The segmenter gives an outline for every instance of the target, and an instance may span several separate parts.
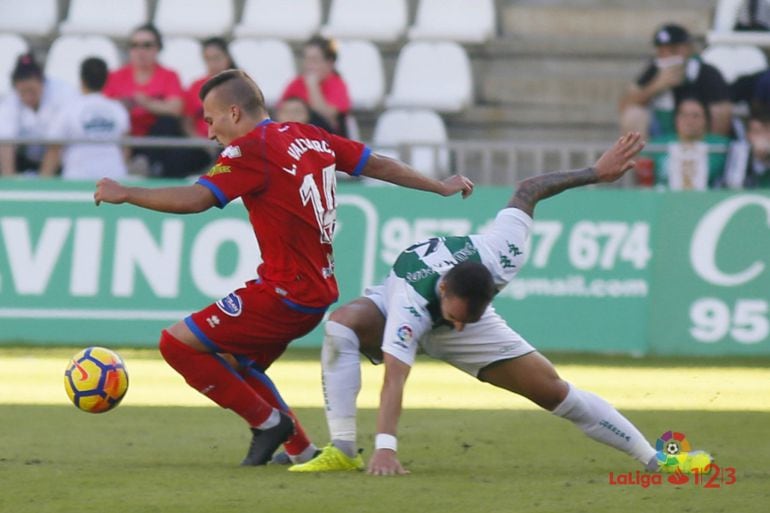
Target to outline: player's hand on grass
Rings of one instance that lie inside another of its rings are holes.
[[[102,178],[97,182],[94,197],[95,204],[99,206],[101,202],[117,204],[124,203],[127,199],[127,188],[112,179],[106,178]]]
[[[461,192],[463,199],[468,197],[473,193],[474,183],[469,178],[458,175],[453,175],[441,181],[443,187],[442,196],[450,196],[455,194]]]
[[[383,476],[396,475],[403,475],[411,473],[403,467],[398,460],[395,451],[388,449],[377,449],[374,453],[369,462],[367,473],[371,475]]]
[[[621,177],[624,173],[635,166],[634,157],[643,149],[645,144],[639,132],[630,132],[619,138],[617,142],[600,157],[593,167],[596,171],[599,182],[611,182],[616,180]]]

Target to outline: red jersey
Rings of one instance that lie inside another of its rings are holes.
[[[334,73],[325,78],[320,85],[321,91],[326,101],[337,109],[341,113],[348,113],[351,108],[351,103],[346,85],[342,77]],[[284,91],[280,101],[283,101],[289,98],[297,97],[309,103],[309,96],[306,84],[302,76],[300,76],[291,81]]]
[[[135,82],[132,67],[129,65],[110,73],[103,91],[105,96],[124,102],[130,113],[131,129],[131,136],[142,136],[147,135],[156,120],[156,116],[146,109],[137,105],[133,101],[133,96],[137,93],[142,93],[152,98],[158,99],[183,98],[183,89],[177,74],[173,71],[158,65],[149,81],[145,84],[139,84]]]
[[[293,308],[325,308],[338,299],[338,289],[334,274],[332,239],[336,223],[336,170],[356,176],[361,173],[371,151],[363,144],[334,135],[314,126],[297,123],[275,123],[268,119],[259,124],[253,131],[233,141],[221,154],[215,165],[197,183],[210,189],[218,199],[220,208],[237,197],[242,198],[259,245],[263,262],[257,271],[261,280],[272,287]]]

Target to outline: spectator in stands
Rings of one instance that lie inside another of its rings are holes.
[[[336,70],[335,66],[337,51],[333,41],[319,36],[315,36],[306,42],[303,48],[302,74],[291,81],[282,94],[281,101],[294,97],[302,99],[310,106],[311,112],[324,120],[332,132],[343,136],[347,135],[346,119],[351,108],[351,104],[346,83]]]
[[[199,97],[199,93],[204,83],[211,77],[224,70],[238,68],[229,51],[227,42],[222,37],[212,37],[202,42],[202,53],[207,69],[206,76],[200,78],[193,82],[185,92],[184,104],[185,102],[184,131],[188,137],[200,137],[208,139],[208,125],[203,118],[203,106]],[[208,168],[214,160],[215,152],[202,148],[179,150],[177,161],[179,166],[184,169],[202,171]]]
[[[296,122],[315,125],[331,133],[332,129],[324,118],[313,112],[308,104],[302,98],[296,97],[290,97],[281,101],[276,109],[275,120],[280,123],[287,122]]]
[[[767,0],[743,0],[738,10],[738,15],[734,29],[738,31],[765,31],[770,30],[770,2]]]
[[[745,83],[744,88],[749,89],[750,94],[744,96],[741,100],[747,100],[750,105],[752,111],[758,110],[763,111],[770,109],[770,69],[766,69],[758,73],[744,77],[739,78],[737,82]]]
[[[46,127],[61,108],[74,97],[76,93],[73,88],[61,81],[45,78],[41,68],[35,60],[32,54],[24,54],[18,58],[11,76],[13,91],[6,96],[0,104],[0,139],[7,139],[19,137],[41,138],[45,136]],[[14,144],[0,144],[0,176],[12,176],[18,174],[35,173],[39,171],[45,151],[45,146],[41,144],[18,145]]]
[[[653,40],[657,55],[634,83],[630,85],[621,100],[621,131],[633,130],[648,133],[652,136],[671,134],[675,132],[673,115],[676,106],[684,96],[695,96],[708,106],[711,133],[729,136],[731,131],[731,106],[728,86],[721,74],[716,68],[704,62],[695,53],[691,36],[683,26],[668,23],[655,32]]]
[[[185,93],[185,119],[186,123],[185,130],[189,136],[196,136],[208,138],[208,126],[203,119],[203,107],[199,95],[202,85],[211,77],[224,70],[238,68],[229,51],[227,42],[222,37],[213,37],[202,41],[202,52],[207,70],[207,75],[193,82]]]
[[[676,134],[659,136],[651,139],[649,145],[650,149],[644,152],[654,161],[655,184],[674,190],[696,189],[701,190],[722,186],[727,148],[730,141],[727,137],[708,133],[709,119],[709,111],[701,100],[695,97],[685,97],[677,105],[675,116]]]
[[[157,57],[162,47],[162,38],[156,27],[151,24],[145,24],[134,30],[129,39],[129,64],[109,74],[104,91],[105,95],[123,102],[130,114],[132,136],[183,136],[181,119],[184,108],[184,93],[177,73],[160,65]],[[177,157],[178,150],[158,148],[135,148],[133,153],[135,158],[142,154],[149,162],[151,176],[175,177],[184,176],[190,169],[179,165]]]
[[[745,182],[745,186],[751,188],[759,187],[766,188],[770,188],[770,111],[766,110],[752,111],[748,123],[747,138],[750,145],[750,156],[748,160],[748,167]]]
[[[83,94],[65,105],[52,120],[47,133],[49,137],[56,139],[73,138],[116,139],[125,135],[130,129],[128,112],[120,102],[105,97],[102,93],[108,74],[107,66],[104,60],[92,57],[84,60],[80,68],[81,90]],[[64,147],[63,154],[61,145],[50,145],[46,153],[40,171],[40,176],[53,176],[63,161],[62,177],[66,179],[97,179],[105,176],[115,179],[124,177],[127,173],[123,149],[118,144],[88,144],[76,143]]]

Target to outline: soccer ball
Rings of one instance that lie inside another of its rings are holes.
[[[90,413],[100,413],[108,411],[116,407],[125,395],[128,387],[128,376],[124,362],[118,354],[108,349],[100,347],[89,347],[79,352],[71,359],[64,374],[64,385],[67,395],[77,408]]]

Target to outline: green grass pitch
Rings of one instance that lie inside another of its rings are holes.
[[[84,414],[68,404],[60,382],[71,349],[0,349],[0,512],[303,512],[610,512],[765,512],[770,501],[770,394],[770,372],[766,361],[701,360],[683,367],[670,362],[601,357],[556,357],[559,372],[578,386],[595,391],[617,405],[652,440],[668,429],[685,432],[695,447],[711,450],[720,466],[735,468],[736,482],[729,486],[716,480],[713,487],[664,483],[647,487],[612,485],[609,477],[639,470],[641,466],[626,456],[590,440],[568,422],[538,410],[511,395],[476,382],[444,364],[419,360],[410,379],[399,435],[401,460],[412,472],[409,476],[377,478],[360,473],[297,476],[280,467],[241,468],[237,465],[248,446],[249,433],[238,417],[203,401],[151,351],[122,351],[132,379],[127,398],[115,411],[99,415]],[[320,443],[326,443],[327,433],[320,401],[319,368],[315,353],[298,352],[277,363],[272,373],[290,404],[294,403],[306,429]],[[365,364],[360,417],[360,441],[367,457],[371,451],[379,370]]]

